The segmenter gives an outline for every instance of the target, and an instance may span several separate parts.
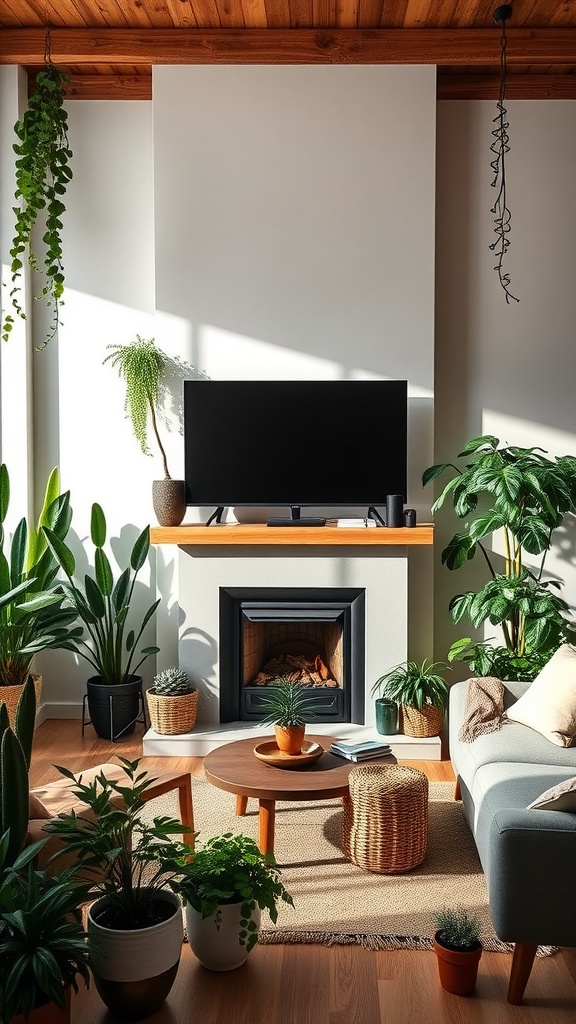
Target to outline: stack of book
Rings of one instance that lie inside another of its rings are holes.
[[[330,752],[353,762],[362,762],[385,757],[390,755],[392,751],[389,744],[376,741],[366,741],[357,743],[335,742],[329,748]]]

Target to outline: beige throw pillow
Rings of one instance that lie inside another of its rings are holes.
[[[550,788],[534,801],[528,805],[529,809],[543,809],[572,812],[576,812],[576,778],[572,778]]]
[[[525,725],[540,733],[556,745],[567,747],[572,744],[576,735],[576,649],[573,645],[564,644],[556,651],[519,700],[510,707],[506,713],[508,719]]]

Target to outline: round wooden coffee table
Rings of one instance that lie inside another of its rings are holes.
[[[334,737],[307,735],[306,739],[320,744],[324,749],[322,756],[311,765],[289,770],[271,766],[259,760],[253,753],[255,744],[275,737],[259,736],[227,743],[210,752],[204,759],[204,769],[207,780],[216,787],[236,795],[236,815],[245,814],[248,798],[253,797],[259,800],[259,848],[263,854],[274,852],[275,805],[277,800],[292,801],[313,801],[330,798],[342,797],[348,794],[348,776],[355,764],[327,752]],[[385,758],[378,759],[378,763],[396,764],[396,759],[392,754]]]

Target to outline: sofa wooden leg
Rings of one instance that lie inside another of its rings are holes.
[[[460,779],[458,776],[456,779],[454,791],[454,800],[457,801],[461,800],[461,796]]]
[[[514,949],[507,998],[509,1003],[516,1004],[520,1004],[524,995],[524,991],[530,975],[537,949],[537,943],[516,943]]]

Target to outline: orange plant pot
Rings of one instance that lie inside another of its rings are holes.
[[[61,1009],[53,1003],[47,1003],[32,1010],[30,1017],[26,1021],[23,1015],[19,1014],[15,1016],[10,1024],[70,1024],[71,1016],[71,990],[69,987],[65,994],[65,1007]]]
[[[459,951],[447,948],[437,941],[438,932],[434,939],[434,950],[437,956],[440,980],[442,986],[446,991],[458,995],[468,995],[472,993],[476,984],[479,963],[482,953],[482,947],[479,943],[478,948],[467,951]]]
[[[283,752],[289,754],[301,754],[305,731],[305,725],[295,726],[286,726],[274,725],[277,747]]]

